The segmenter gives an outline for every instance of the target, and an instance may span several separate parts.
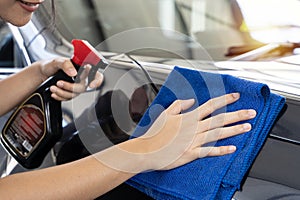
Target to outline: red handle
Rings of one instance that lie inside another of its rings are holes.
[[[78,65],[81,66],[88,64],[95,66],[103,59],[102,57],[95,48],[86,41],[84,40],[73,39],[72,42],[74,49],[74,51],[72,59],[73,62]]]

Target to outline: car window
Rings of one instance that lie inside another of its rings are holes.
[[[214,60],[222,60],[226,59],[226,54],[229,47],[247,44],[251,44],[257,42],[248,37],[248,33],[242,32],[239,28],[242,22],[240,13],[235,1],[227,0],[128,0],[124,1],[108,0],[57,0],[57,16],[56,25],[59,31],[69,40],[75,38],[86,39],[95,46],[107,39],[130,30],[153,27],[161,30],[154,33],[147,30],[136,35],[130,42],[135,43],[135,39],[142,38],[146,45],[150,42],[176,54],[182,55],[194,59],[195,53],[186,53],[186,52],[201,48],[205,49]],[[110,42],[102,46],[102,50],[107,50],[116,52],[120,52],[124,51],[123,47],[130,44],[124,41],[116,43]],[[152,55],[166,57],[166,55],[159,52],[151,51]],[[68,5],[72,4],[72,8]],[[149,50],[145,53],[149,54]]]
[[[13,57],[14,51],[13,53],[12,36],[6,23],[1,20],[0,21],[0,61],[0,68],[13,67],[14,67]],[[1,76],[0,78],[1,80]]]

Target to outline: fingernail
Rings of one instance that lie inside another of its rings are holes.
[[[252,109],[248,110],[248,116],[251,117],[255,117],[256,115],[256,111]]]
[[[251,124],[247,123],[243,124],[243,129],[244,131],[248,131],[251,130]]]
[[[235,152],[236,150],[236,146],[229,146],[228,148],[228,152],[231,153]]]
[[[91,88],[95,88],[96,87],[95,82],[94,84],[93,82],[89,84],[90,89]]]
[[[58,87],[63,87],[64,83],[62,81],[58,81],[57,84]]]
[[[188,99],[180,101],[181,102],[181,106],[184,107],[188,107],[192,106],[195,102],[195,100],[193,99]]]
[[[240,96],[240,94],[238,93],[232,93],[232,95],[234,99],[238,99]]]
[[[188,102],[193,103],[195,102],[195,99],[191,98],[193,99],[187,99]]]
[[[51,92],[54,93],[56,92],[56,87],[55,86],[51,86],[50,89]]]
[[[68,71],[69,75],[72,76],[76,76],[77,71],[73,68],[69,68]]]

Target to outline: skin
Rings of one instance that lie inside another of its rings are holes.
[[[194,104],[194,100],[177,100],[161,114],[150,129],[141,137],[129,140],[87,157],[70,163],[38,170],[15,174],[0,179],[0,199],[56,199],[93,199],[107,192],[139,173],[151,170],[169,170],[206,156],[220,156],[235,152],[236,146],[208,147],[202,145],[221,139],[245,133],[251,130],[250,124],[246,123],[230,126],[230,124],[254,118],[257,113],[253,110],[240,110],[235,112],[219,114],[213,117],[207,118],[213,111],[239,100],[239,93],[233,93],[212,99],[192,111],[182,114],[182,111],[186,110]],[[63,58],[47,61],[39,61],[19,72],[0,82],[0,115],[9,111],[35,90],[41,83],[60,69],[64,70],[69,76],[75,76],[76,72],[69,59]],[[0,0],[0,15],[3,20],[18,26],[22,26],[30,20],[32,13],[25,12],[16,0]],[[69,100],[86,89],[84,83],[75,84],[59,81],[56,85],[51,87],[52,97],[59,100]],[[90,86],[95,87],[100,85],[103,79],[102,75],[98,74]],[[29,0],[38,4],[37,0]]]
[[[0,14],[2,19],[14,25],[18,26],[22,26],[29,22],[31,18],[33,13],[28,11],[24,10],[16,0],[1,0],[0,3]],[[38,3],[42,3],[42,0],[26,0],[27,2]]]

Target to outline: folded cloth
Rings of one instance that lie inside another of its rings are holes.
[[[137,137],[143,134],[164,109],[168,107],[175,99],[187,99],[194,98],[196,103],[193,109],[210,99],[219,96],[229,93],[240,92],[240,99],[236,102],[227,106],[212,115],[222,112],[229,112],[244,109],[256,109],[257,115],[255,118],[247,121],[252,125],[252,130],[246,133],[236,136],[217,141],[216,143],[210,145],[220,146],[227,145],[234,145],[238,148],[235,153],[223,156],[202,158],[177,168],[165,171],[152,171],[139,174],[127,181],[128,184],[147,194],[155,199],[198,199],[196,200],[218,199],[222,200],[231,199],[235,191],[239,190],[243,179],[261,148],[271,128],[284,105],[285,99],[279,95],[271,93],[267,85],[242,79],[229,75],[204,72],[185,68],[175,67],[169,75],[156,97],[142,118],[132,136]]]

